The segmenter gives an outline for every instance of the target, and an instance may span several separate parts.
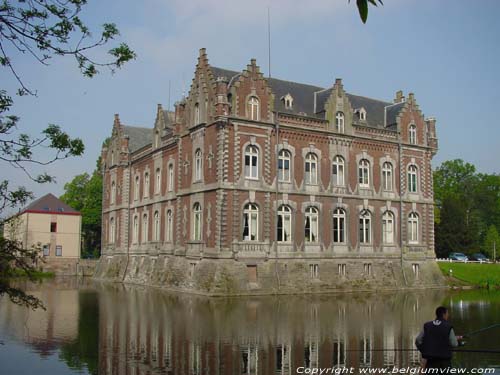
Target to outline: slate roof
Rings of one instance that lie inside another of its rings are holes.
[[[79,212],[74,209],[53,195],[54,194],[49,193],[34,201],[22,210],[21,213],[34,211],[39,212],[44,212],[58,214],[79,214]]]
[[[298,114],[304,114],[308,116],[324,118],[324,108],[325,104],[332,92],[333,88],[324,88],[316,86],[272,78],[266,78],[267,82],[275,96],[274,109],[280,112]],[[393,105],[389,102],[352,94],[346,93],[351,104],[354,110],[364,108],[367,114],[366,121],[366,126],[385,128],[384,117],[385,119],[385,107],[388,106],[387,121],[388,126],[394,123],[397,115],[405,103],[400,103]],[[216,67],[210,67],[215,77],[225,77],[232,82],[242,73]],[[289,109],[286,108],[282,99],[286,94],[290,94],[293,98],[293,108]]]
[[[151,128],[147,128],[130,126],[123,126],[123,131],[124,135],[129,137],[129,146],[130,152],[134,152],[138,150],[147,145],[152,143],[152,134],[153,130]]]

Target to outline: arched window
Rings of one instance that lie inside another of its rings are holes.
[[[394,216],[392,212],[388,211],[387,211],[383,214],[382,219],[382,242],[385,244],[393,244],[394,242]]]
[[[248,117],[252,120],[256,120],[257,122],[260,118],[260,105],[259,100],[256,96],[251,96],[248,101],[247,106],[247,111]]]
[[[417,144],[417,130],[415,125],[413,124],[412,123],[409,127],[409,134],[408,139],[409,137],[409,143],[412,144]]]
[[[160,239],[160,216],[158,211],[155,211],[154,213],[154,217],[153,236],[153,240],[155,241],[159,241]]]
[[[359,161],[358,176],[359,186],[362,187],[369,187],[370,181],[370,164],[368,160],[364,159],[363,159]]]
[[[414,244],[418,243],[419,239],[418,232],[418,217],[417,213],[413,212],[409,214],[408,221],[408,240],[410,244]]]
[[[112,181],[111,187],[110,202],[112,204],[114,204],[116,199],[116,185],[115,181]]]
[[[111,219],[110,217],[109,234],[109,242],[110,244],[114,244],[115,242],[115,221],[113,217]]]
[[[418,192],[418,171],[416,166],[411,164],[408,168],[408,188],[409,192],[414,193]]]
[[[344,186],[345,184],[345,175],[344,177],[345,169],[345,164],[344,159],[340,156],[336,156],[333,160],[332,168],[333,184],[336,186]]]
[[[289,151],[284,149],[279,152],[278,161],[278,178],[280,182],[290,182],[291,176],[290,171],[291,159],[291,155]]]
[[[258,206],[255,204],[249,203],[245,205],[243,212],[243,240],[248,241],[258,241],[259,223],[259,213]]]
[[[144,192],[143,196],[146,198],[147,197],[149,197],[149,191],[150,181],[150,177],[148,172],[146,172],[144,176]]]
[[[169,164],[168,169],[168,183],[167,185],[168,191],[173,191],[174,183],[174,168],[173,164]]]
[[[336,131],[340,133],[344,133],[345,125],[344,127],[345,118],[344,113],[339,111],[339,112],[336,113],[335,119],[336,127]]]
[[[139,231],[139,220],[137,215],[135,215],[133,219],[133,233],[132,240],[133,238],[133,243],[138,243]]]
[[[148,242],[149,238],[149,226],[148,215],[145,213],[142,218],[142,235],[141,242],[144,243]]]
[[[173,219],[172,210],[168,210],[166,216],[166,230],[165,241],[168,242],[172,242],[173,236]]]
[[[291,215],[292,211],[290,207],[282,204],[278,210],[277,221],[277,242],[291,242],[291,236],[292,234],[291,230],[292,226],[291,221],[292,217]]]
[[[319,217],[317,208],[313,207],[307,207],[305,214],[305,242],[318,242],[319,224]]]
[[[195,153],[195,173],[194,180],[197,181],[201,181],[202,179],[202,153],[201,149],[197,149]]]
[[[160,168],[157,168],[155,174],[155,182],[156,180],[155,186],[155,190],[158,195],[161,191],[161,172]]]
[[[202,211],[201,206],[199,203],[195,203],[193,207],[193,240],[196,241],[201,241],[202,237]]]
[[[200,123],[201,122],[200,117],[200,112],[199,103],[196,103],[194,107],[194,125],[196,125]]]
[[[134,195],[134,199],[137,200],[139,199],[140,189],[140,177],[136,175],[135,180]]]
[[[317,184],[317,159],[318,161],[317,155],[311,152],[306,155],[305,162],[305,183],[308,184]]]
[[[359,220],[359,235],[360,243],[364,244],[372,242],[371,241],[371,215],[369,211],[368,210],[364,210],[360,213]]]
[[[382,186],[383,190],[388,191],[392,191],[393,181],[393,169],[392,164],[388,162],[384,162],[383,164],[382,171]]]
[[[333,217],[333,243],[346,243],[346,214],[344,210],[340,208],[336,208],[334,212]]]
[[[245,171],[245,178],[258,179],[258,163],[259,151],[257,147],[253,145],[248,145],[245,150],[245,159],[244,163]]]

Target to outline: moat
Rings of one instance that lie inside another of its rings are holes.
[[[159,289],[93,281],[89,279],[59,278],[26,288],[44,301],[47,311],[30,311],[12,304],[5,298],[0,299],[0,374],[187,374],[191,375],[220,374],[296,374],[298,368],[310,368],[340,366],[359,368],[374,367],[415,367],[419,365],[419,353],[415,351],[413,342],[423,323],[432,318],[435,307],[441,304],[451,307],[452,322],[458,335],[500,323],[500,292],[428,290],[409,292],[359,294],[345,293],[341,294],[267,297],[214,298],[168,293]],[[459,367],[494,367],[500,372],[500,354],[493,353],[459,352],[454,354],[454,366]],[[471,336],[463,350],[500,350],[500,326]]]

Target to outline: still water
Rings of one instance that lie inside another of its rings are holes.
[[[171,294],[151,288],[96,282],[86,279],[53,279],[38,285],[26,285],[31,293],[42,299],[48,310],[30,311],[12,304],[4,298],[0,302],[0,374],[162,374],[219,375],[295,374],[298,368],[343,366],[356,368],[373,367],[416,367],[420,360],[418,352],[403,350],[414,348],[413,341],[425,321],[433,318],[435,307],[441,304],[451,307],[452,321],[457,334],[468,333],[500,322],[500,292],[474,291],[451,292],[439,290],[391,293],[236,298],[228,299]],[[454,365],[458,367],[493,367],[500,368],[500,353],[454,353]],[[500,326],[471,336],[464,349],[500,350]]]

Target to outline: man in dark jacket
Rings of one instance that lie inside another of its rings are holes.
[[[455,335],[452,325],[448,321],[449,317],[449,313],[446,307],[441,306],[436,309],[436,320],[425,323],[423,329],[417,337],[415,343],[417,347],[426,361],[426,368],[447,368],[451,367],[452,347],[457,347],[462,337]]]

